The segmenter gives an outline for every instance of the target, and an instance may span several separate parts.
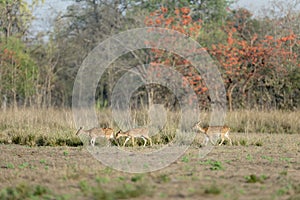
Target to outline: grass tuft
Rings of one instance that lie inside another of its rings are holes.
[[[205,195],[206,194],[210,194],[217,195],[221,193],[221,189],[217,186],[214,184],[210,186],[204,190]]]

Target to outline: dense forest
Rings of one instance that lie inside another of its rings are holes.
[[[244,8],[233,9],[231,0],[203,0],[199,1],[181,0],[177,1],[173,0],[158,1],[154,0],[117,0],[113,1],[105,0],[74,0],[73,4],[68,7],[66,12],[56,15],[50,32],[41,32],[35,35],[30,32],[30,27],[34,19],[33,8],[45,2],[41,0],[33,0],[30,5],[24,0],[0,0],[0,103],[1,109],[24,107],[35,107],[39,108],[54,107],[70,107],[72,103],[72,93],[74,81],[78,70],[89,52],[101,42],[113,35],[134,28],[154,26],[176,30],[187,35],[197,41],[211,56],[217,63],[223,79],[230,110],[255,108],[260,109],[283,109],[294,110],[300,107],[300,62],[299,58],[300,46],[300,11],[295,8],[299,5],[299,1],[291,1],[283,5],[275,0],[265,12],[264,16],[255,16],[248,10]],[[178,56],[166,54],[158,58],[163,52],[151,50],[135,51],[116,60],[105,73],[99,82],[96,94],[97,106],[101,108],[109,106],[112,90],[118,78],[128,70],[130,66],[138,66],[141,61],[148,64],[168,63],[185,76],[196,93],[201,104],[205,107],[210,101],[208,89],[202,81],[201,74],[194,73],[193,67]],[[151,98],[156,102],[169,101],[172,95],[163,88],[153,85],[154,92]],[[141,88],[134,98],[140,98],[143,103],[147,104],[149,100]],[[166,97],[162,100],[163,93]]]

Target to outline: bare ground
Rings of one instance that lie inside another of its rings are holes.
[[[52,199],[118,199],[122,198],[135,199],[263,199],[300,199],[300,140],[298,134],[291,135],[285,134],[239,134],[231,135],[235,145],[231,146],[224,145],[215,147],[205,158],[199,159],[199,147],[193,144],[182,157],[164,169],[150,173],[138,174],[119,172],[103,165],[98,161],[83,147],[31,147],[15,145],[0,145],[0,187],[2,191],[0,198],[5,199],[8,195],[8,188],[28,188],[42,186],[49,189]]]

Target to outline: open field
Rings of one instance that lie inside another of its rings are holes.
[[[7,111],[0,116],[0,199],[134,199],[274,199],[300,199],[300,147],[299,132],[300,128],[299,111],[292,112],[274,111],[269,112],[249,111],[243,111],[228,113],[225,123],[232,128],[230,135],[233,141],[233,146],[225,145],[215,147],[205,158],[199,159],[199,152],[203,136],[199,135],[185,154],[178,160],[162,170],[149,173],[135,174],[120,172],[105,166],[95,159],[82,144],[81,140],[74,135],[76,130],[70,110],[49,110],[29,110]],[[172,124],[160,135],[153,137],[154,147],[124,147],[130,151],[152,148],[156,149],[173,137],[166,134],[173,129]],[[100,126],[113,126],[109,112],[99,112]],[[208,121],[209,114],[203,114],[204,124]],[[140,120],[147,120],[140,116]]]
[[[159,171],[141,174],[132,174],[116,171],[103,165],[89,154],[84,147],[32,147],[17,145],[0,145],[1,156],[0,160],[1,174],[0,179],[1,199],[24,199],[28,197],[56,199],[130,199],[134,198],[139,199],[198,199],[202,198],[209,199],[300,199],[300,156],[300,142],[298,135],[282,134],[254,134],[235,133],[231,134],[233,141],[245,141],[245,143],[237,145],[216,147],[203,159],[198,159],[199,148],[194,144],[178,161]]]

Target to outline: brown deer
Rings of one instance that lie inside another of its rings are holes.
[[[230,128],[227,126],[211,126],[202,128],[200,125],[200,122],[199,122],[194,125],[194,128],[196,128],[201,132],[205,134],[205,144],[206,146],[209,140],[213,145],[215,145],[212,141],[210,137],[211,134],[217,133],[219,134],[218,137],[222,136],[221,137],[221,141],[219,145],[220,146],[222,145],[226,137],[229,140],[230,144],[231,145],[232,145],[232,141],[229,136],[229,134]]]
[[[151,147],[152,145],[152,141],[150,137],[149,136],[149,130],[146,128],[134,128],[136,129],[132,129],[125,132],[122,132],[120,131],[116,133],[116,139],[120,138],[121,137],[126,137],[126,139],[123,145],[124,146],[131,138],[132,140],[132,144],[134,147],[134,138],[142,138],[144,141],[144,145],[142,146],[146,146],[147,142],[148,139]]]
[[[80,127],[76,133],[76,135],[85,134],[89,136],[91,138],[90,143],[93,147],[95,144],[96,138],[101,137],[106,138],[110,143],[111,145],[111,139],[115,139],[114,134],[114,132],[112,128],[97,128],[97,127],[87,130],[83,130],[83,127]]]

